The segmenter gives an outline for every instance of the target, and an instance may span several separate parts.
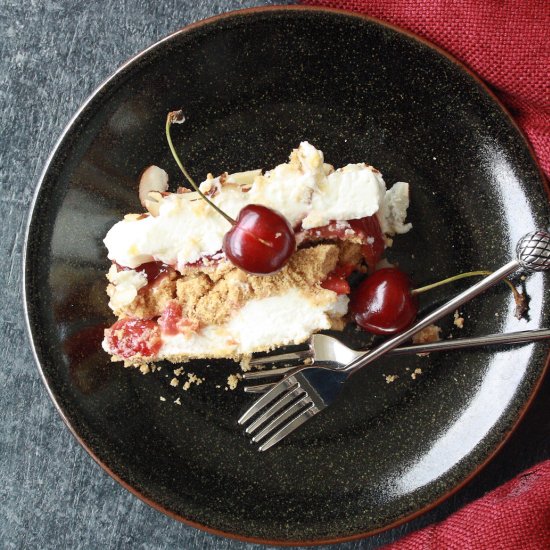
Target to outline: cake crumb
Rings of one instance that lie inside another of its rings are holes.
[[[179,396],[174,402],[174,404],[181,405],[181,402]]]
[[[173,372],[176,377],[181,375],[183,371],[183,367],[180,367],[176,369],[175,368]]]
[[[218,389],[222,388],[221,387],[221,385],[218,384],[214,386],[217,388]]]
[[[384,375],[387,384],[393,383],[395,380],[399,378],[399,376],[397,375]]]
[[[230,390],[234,390],[237,386],[242,377],[240,374],[236,373],[237,374],[232,374],[228,376],[227,381],[228,386]]]
[[[139,366],[139,368],[140,372],[145,375],[146,374],[150,372],[151,372],[151,370],[148,364],[143,364]]]
[[[457,310],[456,310],[453,315],[454,317],[454,325],[459,328],[462,329],[464,325],[464,319]]]
[[[165,400],[166,402],[166,398],[162,396],[158,397],[160,398],[160,400],[164,402]]]
[[[436,342],[440,340],[440,334],[442,329],[438,326],[433,324],[426,327],[412,337],[412,342],[415,344],[420,344],[431,343]]]
[[[190,383],[195,383],[196,385],[200,385],[205,380],[197,376],[193,373],[188,373],[188,379]]]
[[[313,358],[309,357],[304,360],[304,365],[312,365],[314,361],[313,362]]]
[[[248,354],[248,355],[243,356],[243,357],[240,362],[240,367],[243,372],[247,372],[251,370],[252,366],[251,368],[250,361],[252,356]]]
[[[174,387],[178,386],[179,382],[179,379],[175,377],[173,377],[170,382],[170,385]]]
[[[418,375],[422,374],[422,370],[420,368],[416,368],[412,374],[411,372],[411,377],[414,381]]]
[[[199,377],[193,373],[187,373],[188,380],[184,383],[182,387],[184,391],[186,391],[190,388],[192,384],[199,385],[203,383],[204,382],[204,378]]]

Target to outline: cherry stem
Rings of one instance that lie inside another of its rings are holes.
[[[484,270],[476,271],[462,273],[442,280],[432,284],[412,290],[411,293],[413,295],[422,293],[432,289],[461,279],[476,276],[489,275],[493,272]],[[516,301],[521,298],[515,286],[506,278],[502,279],[510,288],[513,294]]]
[[[171,127],[172,123],[182,123],[185,119],[181,110],[168,113],[166,123],[166,135],[169,147],[174,158],[179,168],[194,190],[213,208],[228,221],[231,225],[235,225],[236,221],[229,216],[209,199],[200,189],[183,165],[176,151],[171,138]]]

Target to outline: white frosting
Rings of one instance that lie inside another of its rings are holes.
[[[131,303],[136,297],[139,290],[143,287],[147,285],[147,278],[145,274],[131,270],[126,270],[118,271],[116,266],[112,265],[108,274],[108,280],[115,286],[109,287],[108,291],[110,298],[109,307],[114,310],[121,308]]]
[[[163,343],[161,348],[158,353],[158,359],[184,355],[192,357],[199,357],[203,356],[212,357],[227,357],[236,354],[237,344],[231,340],[226,327],[212,326],[202,328],[199,333],[186,335],[179,333],[175,335],[167,336],[163,336]]]
[[[312,332],[330,328],[330,321],[326,313],[331,308],[332,302],[323,304],[314,304],[297,290],[293,289],[282,295],[248,301],[231,320],[228,326],[228,330],[239,343],[239,351],[244,354],[260,348],[267,348],[301,342],[307,339]]]
[[[408,232],[412,226],[411,222],[404,224],[409,203],[409,184],[405,182],[397,182],[386,193],[385,200],[382,206],[382,214],[379,218],[381,222],[381,228],[387,234],[402,234]]]
[[[364,164],[351,164],[334,172],[322,180],[312,198],[309,214],[302,220],[302,228],[308,229],[326,225],[333,220],[346,220],[360,218],[376,214],[384,198],[386,191],[385,184],[380,174],[371,167]]]
[[[160,358],[176,355],[189,355],[228,356],[236,354],[247,354],[260,350],[266,350],[285,345],[302,343],[315,331],[331,328],[330,315],[334,315],[337,309],[339,314],[344,314],[347,310],[347,297],[342,301],[333,293],[326,293],[328,298],[324,302],[314,303],[297,289],[292,289],[283,294],[249,301],[242,307],[228,323],[224,325],[205,327],[195,334],[188,335],[180,334],[169,336],[163,335],[163,344],[158,354]]]
[[[348,306],[350,299],[347,295],[341,295],[337,296],[336,300],[329,311],[330,315],[337,318],[346,315],[348,310]]]
[[[332,167],[324,162],[323,153],[304,141],[290,156],[289,163],[280,165],[262,175],[259,170],[228,175],[222,185],[220,178],[210,178],[201,184],[201,191],[213,193],[212,200],[234,219],[246,204],[261,204],[277,210],[284,215],[293,227],[301,225],[306,229],[323,226],[332,220],[348,220],[378,214],[383,230],[387,233],[407,231],[411,224],[403,225],[408,204],[408,188],[404,183],[395,191],[387,191],[380,173],[365,164],[352,164],[334,172]],[[222,250],[223,237],[230,227],[228,222],[194,192],[179,194],[171,194],[161,199],[157,216],[122,220],[113,226],[104,240],[110,259],[123,266],[133,268],[150,261],[160,261],[179,268]]]

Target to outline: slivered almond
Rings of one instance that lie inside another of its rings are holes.
[[[156,215],[148,209],[146,203],[149,198],[149,194],[152,192],[166,192],[168,189],[168,174],[162,169],[156,166],[150,166],[142,172],[139,183],[139,198],[142,205],[150,211],[152,215]]]
[[[136,221],[140,219],[141,219],[141,214],[137,214],[131,213],[132,214],[127,214],[124,216],[124,220],[131,221]]]
[[[155,217],[158,216],[159,212],[160,204],[164,197],[162,193],[157,191],[150,191],[146,199],[144,205],[151,215]]]
[[[229,175],[229,182],[234,183],[240,186],[251,186],[257,176],[261,175],[262,171],[261,169],[252,170],[243,172],[239,172],[235,173]]]

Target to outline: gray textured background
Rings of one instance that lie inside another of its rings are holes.
[[[123,61],[158,39],[188,23],[231,9],[275,3],[250,0],[86,0],[0,0],[0,104],[3,112],[0,133],[0,187],[1,246],[0,377],[0,548],[193,548],[248,549],[261,547],[213,536],[173,521],[139,501],[104,473],[80,447],[61,421],[41,382],[30,351],[24,325],[21,298],[21,257],[28,208],[41,170],[50,151],[66,123],[88,94]],[[444,518],[451,512],[542,459],[550,457],[550,419],[547,413],[550,397],[550,382],[547,378],[530,412],[499,456],[465,489],[422,518],[377,537],[333,547],[340,549],[376,548],[420,527]]]

